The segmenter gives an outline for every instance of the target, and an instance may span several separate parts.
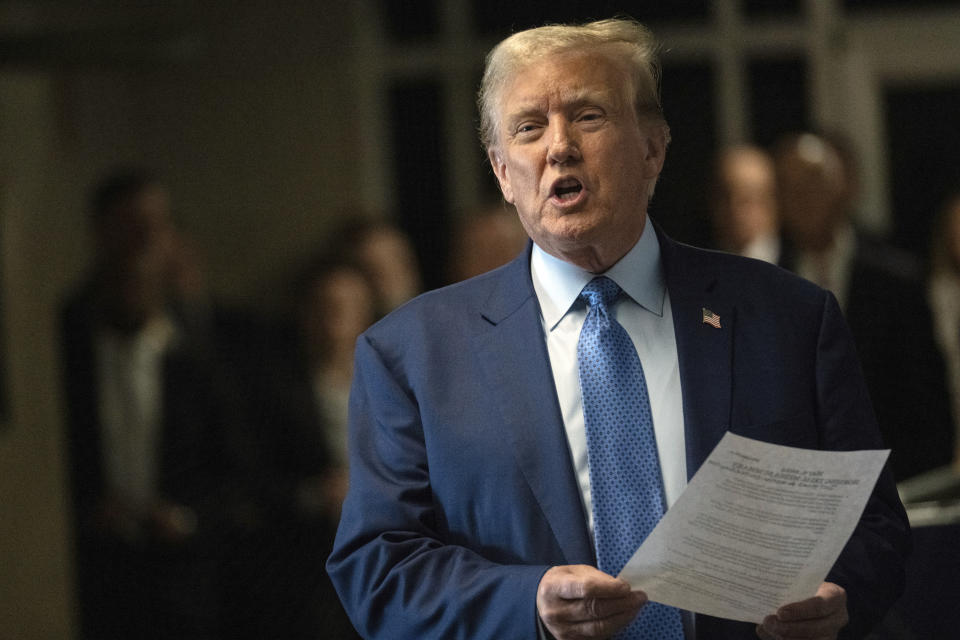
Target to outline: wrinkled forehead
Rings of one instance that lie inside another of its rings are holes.
[[[609,45],[581,49],[544,53],[517,66],[506,79],[497,102],[501,115],[519,108],[545,107],[547,102],[555,104],[573,104],[590,100],[602,99],[607,102],[631,102],[634,91],[633,82],[627,62],[622,58],[615,56],[616,50]]]

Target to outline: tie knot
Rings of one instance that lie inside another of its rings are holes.
[[[605,276],[599,276],[590,281],[582,290],[580,296],[586,303],[589,307],[594,308],[598,307],[606,309],[614,302],[622,289],[612,280]]]

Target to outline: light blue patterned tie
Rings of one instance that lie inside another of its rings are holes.
[[[611,306],[621,292],[620,287],[607,277],[597,277],[585,286],[580,295],[589,308],[578,342],[578,362],[587,440],[596,551],[599,569],[616,577],[639,545],[653,529],[665,511],[662,483],[649,400],[642,367],[636,350],[627,332],[613,317]],[[615,637],[619,640],[637,639],[684,640],[680,610],[649,602],[633,624]]]

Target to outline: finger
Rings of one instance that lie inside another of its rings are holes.
[[[758,638],[762,640],[776,640],[775,636],[766,629],[762,624],[758,624],[755,631]]]
[[[812,599],[782,607],[777,612],[776,617],[780,620],[785,622],[822,619],[833,615],[841,609],[839,603],[833,602],[829,602],[819,598]]]
[[[552,566],[541,579],[537,596],[537,610],[546,627],[557,638],[582,637],[608,637],[627,624],[634,618],[647,599],[643,591],[632,591],[627,583],[601,572],[593,566]]]
[[[627,626],[636,618],[638,611],[628,611],[600,620],[586,621],[571,623],[567,626],[567,632],[574,637],[595,638],[607,638],[615,634]]]
[[[646,596],[641,592],[633,592],[622,598],[592,598],[576,601],[570,620],[577,622],[587,622],[597,620],[602,620],[623,615],[635,616],[646,602]]]
[[[543,596],[570,599],[579,599],[591,597],[610,598],[627,596],[631,591],[630,585],[626,581],[615,578],[593,567],[577,565],[553,567],[542,578],[539,590]]]
[[[828,638],[826,639],[836,638],[840,630],[847,622],[846,612],[844,611],[827,617],[811,620],[785,621],[775,616],[769,616],[765,619],[760,628],[768,634],[777,640],[798,638],[809,639]]]
[[[593,597],[600,598],[611,598],[624,597],[631,592],[630,586],[626,581],[615,578],[591,567],[586,570],[560,576],[563,578],[559,586],[557,596],[573,599]]]
[[[639,591],[622,598],[593,598],[570,600],[563,599],[549,602],[541,608],[540,615],[547,623],[567,623],[574,624],[601,621],[623,615],[634,616],[643,606],[646,602],[646,596]]]
[[[823,583],[815,596],[802,601],[785,605],[778,610],[776,616],[780,621],[792,621],[816,619],[831,616],[846,608],[846,593],[840,586],[830,583]]]

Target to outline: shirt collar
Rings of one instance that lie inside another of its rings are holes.
[[[604,275],[615,281],[627,295],[639,305],[658,316],[662,316],[665,288],[660,256],[660,249],[655,230],[648,218],[640,238],[627,254],[603,274],[595,274],[548,254],[534,243],[531,256],[531,270],[533,282],[545,324],[552,331],[574,304],[584,286],[597,275]]]
[[[176,325],[169,315],[165,314],[151,318],[143,327],[131,335],[122,335],[115,331],[109,330],[104,331],[103,337],[117,349],[136,354],[162,354],[174,344],[178,337],[178,330]]]

